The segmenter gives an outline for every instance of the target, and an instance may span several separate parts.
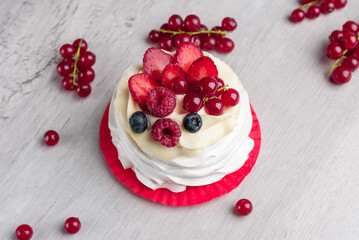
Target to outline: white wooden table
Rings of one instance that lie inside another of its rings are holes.
[[[297,0],[285,1],[215,1],[133,0],[129,1],[101,0],[26,1],[2,0],[0,6],[0,239],[14,239],[15,228],[22,223],[30,224],[34,230],[34,239],[253,239],[359,239],[359,72],[354,73],[351,83],[341,86],[330,84],[325,73],[333,62],[325,57],[324,50],[329,34],[348,20],[358,20],[359,1],[349,0],[348,6],[329,15],[295,25],[288,21],[288,16],[298,5]],[[239,27],[231,36],[237,46],[232,53],[220,56],[237,72],[248,92],[261,124],[263,141],[260,156],[251,174],[230,194],[198,206],[173,208],[152,203],[137,196],[117,181],[105,163],[99,145],[99,123],[117,82],[128,65],[141,61],[143,52],[150,46],[145,40],[149,31],[160,26],[174,13],[185,15],[195,13],[209,26],[218,25],[225,16],[236,17]],[[93,93],[85,100],[61,89],[60,80],[56,73],[56,65],[60,60],[58,49],[63,43],[70,43],[78,37],[84,37],[97,57],[95,69],[97,76],[93,85]],[[254,203],[254,211],[248,217],[239,217],[233,214],[233,205],[241,198],[248,198]],[[68,237],[62,230],[63,222],[70,216],[79,216],[83,226],[80,233]],[[42,144],[42,134],[49,129],[58,130],[61,139],[56,147],[47,147]]]

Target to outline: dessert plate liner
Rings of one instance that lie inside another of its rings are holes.
[[[259,153],[261,141],[261,135],[259,123],[256,115],[251,105],[251,109],[253,120],[252,128],[249,137],[254,140],[254,146],[243,166],[237,171],[227,175],[219,181],[214,183],[202,186],[187,186],[185,191],[177,193],[172,192],[167,189],[160,188],[160,189],[153,190],[147,187],[140,182],[132,169],[124,169],[118,157],[118,153],[116,147],[112,144],[112,139],[108,125],[109,105],[108,106],[101,121],[100,132],[100,146],[107,163],[114,175],[136,194],[157,203],[174,206],[187,206],[200,204],[221,196],[235,189],[250,172],[256,161]]]

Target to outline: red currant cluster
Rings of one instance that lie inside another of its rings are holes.
[[[234,42],[230,38],[226,38],[225,35],[235,30],[237,26],[236,22],[233,18],[225,17],[222,21],[222,25],[213,27],[210,31],[205,25],[201,24],[200,18],[195,15],[188,15],[184,20],[178,15],[172,15],[167,22],[161,26],[160,30],[152,30],[148,36],[150,42],[154,43],[158,43],[160,48],[169,51],[179,47],[183,43],[191,43],[199,47],[204,50],[216,50],[222,53],[230,53],[234,48]]]
[[[60,55],[65,59],[57,65],[57,71],[60,76],[63,77],[62,82],[62,86],[64,89],[69,91],[76,90],[78,96],[83,97],[83,98],[89,96],[91,92],[91,88],[90,83],[94,80],[95,76],[95,72],[92,68],[96,61],[96,56],[91,52],[87,50],[88,46],[86,41],[83,39],[76,39],[71,46],[71,44],[67,44],[63,45],[60,49]]]
[[[238,104],[240,97],[238,91],[232,88],[228,88],[228,85],[225,85],[224,81],[217,77],[204,77],[198,82],[191,82],[190,87],[188,91],[183,100],[183,107],[189,112],[198,112],[204,105],[206,112],[210,115],[216,115],[214,116],[222,115],[224,111],[224,107],[232,107]]]
[[[318,17],[321,13],[326,14],[333,12],[336,9],[340,9],[346,6],[348,0],[301,0],[301,4],[304,4],[299,8],[294,10],[291,15],[291,18],[293,22],[300,22],[306,17],[310,19],[313,19]],[[301,9],[308,7],[307,11],[306,13]]]
[[[22,224],[16,229],[15,234],[17,240],[29,240],[32,238],[33,234],[33,230],[30,226],[26,224]],[[75,234],[76,233],[80,230],[81,226],[81,222],[80,222],[79,218],[71,217],[67,219],[64,224],[64,229],[67,233],[71,234]]]
[[[337,84],[343,84],[347,82],[351,79],[351,72],[355,71],[359,66],[359,25],[352,21],[347,21],[343,26],[342,30],[337,30],[333,31],[329,37],[330,42],[326,49],[326,53],[329,58],[336,60],[330,69],[328,73],[330,74],[332,71],[332,81]]]

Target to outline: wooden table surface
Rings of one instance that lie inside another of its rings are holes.
[[[78,0],[40,1],[1,0],[0,6],[0,239],[14,239],[15,228],[22,223],[30,224],[34,230],[34,239],[252,239],[359,239],[359,73],[354,73],[351,82],[342,86],[333,85],[328,80],[326,73],[333,61],[327,58],[324,51],[330,33],[349,20],[358,21],[359,1],[350,0],[345,8],[296,25],[288,21],[288,15],[299,6],[297,0],[285,1],[228,1],[212,1],[134,0],[130,1],[100,0],[82,1]],[[137,196],[117,181],[106,165],[99,146],[99,127],[102,116],[118,80],[129,65],[141,61],[144,51],[151,45],[146,42],[148,32],[164,23],[174,12],[183,16],[195,12],[206,25],[215,26],[226,16],[234,17],[238,22],[238,29],[230,35],[236,45],[234,51],[227,55],[214,54],[225,60],[238,74],[247,90],[262,127],[262,147],[257,163],[252,172],[237,189],[222,197],[198,206],[173,208],[152,203]],[[58,53],[59,46],[83,36],[89,44],[89,49],[97,55],[96,74],[92,93],[88,99],[79,99],[75,93],[62,91],[55,67],[61,59]],[[241,198],[248,198],[254,203],[254,211],[248,217],[239,217],[233,214],[233,205]],[[70,237],[62,231],[63,222],[70,216],[79,216],[83,226],[79,233]],[[59,132],[61,139],[56,147],[47,147],[42,144],[42,135],[51,128]]]

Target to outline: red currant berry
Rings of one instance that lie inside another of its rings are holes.
[[[61,61],[57,66],[57,72],[60,76],[65,77],[70,75],[73,71],[73,67],[72,67],[74,63],[74,61],[70,60],[64,60],[66,61]]]
[[[199,28],[200,31],[204,31],[208,30],[207,26],[202,24],[201,24]],[[208,33],[201,33],[197,35],[202,39],[206,36],[208,36]]]
[[[222,28],[227,31],[233,31],[235,30],[237,26],[237,22],[232,18],[228,17],[225,17],[222,21]]]
[[[65,77],[64,79],[63,77],[62,84],[63,89],[68,90],[66,91],[71,91],[75,89],[76,89],[77,85],[76,87],[73,83],[73,77]]]
[[[168,51],[172,51],[173,47],[172,40],[171,36],[167,35],[163,35],[163,37],[162,35],[159,41],[159,46],[160,48]]]
[[[205,104],[205,108],[206,112],[210,115],[218,116],[223,114],[224,108],[222,100],[217,98],[210,98]]]
[[[81,223],[79,219],[80,218],[70,217],[65,221],[64,226],[65,231],[70,234],[74,234],[78,232],[81,228]]]
[[[184,22],[184,26],[187,31],[191,32],[196,31],[200,28],[200,23],[201,25],[199,17],[195,15],[189,15],[185,18]]]
[[[355,53],[356,57],[358,57],[359,59],[359,44],[355,49]]]
[[[235,210],[236,214],[243,216],[248,215],[252,212],[253,208],[252,203],[247,199],[241,199],[236,203]]]
[[[77,95],[82,98],[85,98],[89,96],[91,92],[92,89],[91,88],[90,84],[86,82],[82,82],[80,83],[79,83],[77,88],[76,89]]]
[[[314,6],[310,6],[307,11],[307,15],[306,13],[307,18],[312,19],[316,18],[320,15],[321,11],[320,7],[316,5],[312,5]]]
[[[175,78],[171,80],[169,87],[170,90],[174,93],[178,95],[186,93],[188,89],[188,85],[189,85],[187,80],[183,77],[179,76],[180,77],[175,77]]]
[[[182,18],[178,15],[173,15],[169,18],[168,23],[168,25],[171,30],[176,31],[180,30],[182,28],[183,22]]]
[[[29,240],[31,239],[33,235],[33,231],[31,227],[29,225],[25,224],[18,226],[15,233],[17,240]]]
[[[60,49],[60,54],[63,58],[68,59],[69,59],[73,58],[73,56],[76,52],[75,48],[72,46],[74,45],[67,44],[63,45]]]
[[[148,37],[149,41],[153,43],[157,43],[162,35],[161,32],[154,30],[153,30],[149,33]]]
[[[44,135],[43,140],[45,144],[49,146],[53,146],[57,144],[59,140],[59,136],[57,132],[53,130],[51,130],[47,131]]]
[[[291,17],[292,21],[295,22],[300,22],[304,19],[305,15],[304,11],[301,9],[296,9],[292,12]]]
[[[212,77],[205,77],[200,80],[200,86],[199,91],[200,89],[200,95],[203,97],[210,97],[214,96],[217,91],[218,87],[218,83],[216,79]]]
[[[341,46],[337,43],[331,43],[327,46],[326,51],[326,53],[328,57],[335,60],[341,57],[342,57],[343,53],[343,50]]]
[[[240,96],[237,90],[230,88],[226,91],[225,90],[222,96],[222,99],[224,106],[231,107],[236,106],[238,103],[240,99]]]
[[[179,34],[175,36],[174,41],[175,44],[177,48],[182,44],[185,43],[189,43],[191,38],[190,35],[183,33],[184,34]]]
[[[207,36],[203,39],[203,43],[202,48],[205,50],[213,50],[217,47],[216,46],[217,41],[215,37],[211,36]]]
[[[215,94],[216,97],[221,97],[225,90],[223,89],[219,90],[219,89],[224,87],[225,85],[224,81],[220,78],[216,77],[214,78],[217,80],[218,84],[218,89],[216,93]]]
[[[341,65],[341,66],[346,67],[351,71],[353,72],[354,71],[359,67],[359,61],[357,57],[353,55],[346,57],[343,61]]]
[[[194,92],[199,94],[200,88],[200,82],[198,81],[191,81],[193,82],[189,82],[187,93]]]
[[[232,51],[234,48],[234,43],[231,39],[227,38],[225,38],[218,40],[218,42],[216,44],[216,49],[220,52],[224,53],[228,53]]]
[[[347,2],[347,0],[334,0],[335,7],[336,9],[340,9],[346,6]]]
[[[218,84],[218,88],[224,87],[225,85],[224,81],[220,78],[219,77],[215,77],[216,81],[217,79]]]
[[[88,47],[88,46],[87,42],[83,39],[77,39],[73,42],[73,46],[75,50],[75,54],[77,51],[81,40],[82,40],[81,44],[80,51],[81,54],[85,52],[86,52],[86,51]]]
[[[327,14],[333,12],[335,9],[335,5],[333,1],[331,0],[325,0],[321,5],[321,12],[325,14]]]
[[[346,67],[342,66],[338,66],[340,67],[335,68],[332,74],[332,81],[337,84],[343,84],[349,82],[351,78],[351,74],[350,70]]]
[[[345,34],[344,32],[343,39],[343,44],[344,48],[350,50],[355,48],[358,44],[358,38],[356,34],[352,32],[346,32]]]
[[[204,30],[208,30],[207,26],[202,24],[200,24],[199,30],[203,31]]]
[[[329,37],[331,43],[332,42],[341,42],[344,34],[343,31],[342,31],[337,30],[333,31]]]
[[[190,43],[191,43],[198,47],[201,47],[201,42],[202,44],[201,38],[197,35],[192,35],[190,39]]]
[[[94,65],[96,61],[96,55],[91,52],[87,51],[80,55],[79,60],[78,58],[78,63],[81,67],[86,68],[88,68]]]
[[[167,23],[165,24],[163,24],[160,28],[160,29],[165,30],[171,30],[171,29]]]
[[[314,0],[302,0],[300,1],[302,5],[307,4],[313,1]]]
[[[345,32],[349,32],[358,33],[359,31],[359,25],[356,23],[352,21],[350,21],[346,22],[343,26],[343,31]]]
[[[93,69],[91,68],[86,68],[88,69],[81,70],[78,75],[79,76],[79,80],[83,82],[91,82],[93,81],[95,77],[95,73]]]
[[[184,109],[188,111],[189,112],[197,112],[201,109],[203,105],[203,101],[201,97],[198,93],[193,92],[189,92],[191,93],[186,94],[183,100],[183,105]]]
[[[212,33],[211,32],[211,36],[215,37],[217,39],[223,39],[225,35],[226,34]],[[212,28],[211,31],[223,31],[222,27],[218,26],[216,26]]]

